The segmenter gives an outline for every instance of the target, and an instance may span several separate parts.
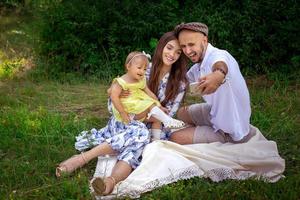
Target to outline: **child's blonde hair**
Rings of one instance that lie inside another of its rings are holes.
[[[126,65],[131,63],[134,59],[135,58],[140,56],[144,57],[144,58],[147,62],[148,63],[149,63],[148,56],[148,55],[143,52],[138,51],[134,51],[130,53],[129,53],[126,59],[125,64],[125,68],[126,66]]]

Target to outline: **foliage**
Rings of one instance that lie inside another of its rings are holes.
[[[130,51],[137,50],[153,51],[153,39],[157,38],[165,31],[172,28],[175,23],[175,17],[172,11],[179,7],[173,4],[161,6],[157,3],[134,1],[108,2],[110,1],[94,1],[88,0],[86,1],[76,0],[74,1],[66,1],[55,3],[51,6],[40,12],[43,20],[41,28],[41,43],[40,54],[44,56],[49,62],[49,68],[46,70],[52,74],[59,72],[79,72],[84,75],[93,73],[103,78],[109,78],[113,75],[119,74],[123,72],[123,65],[125,58]],[[141,9],[141,13],[136,11]],[[165,27],[162,31],[160,27]]]
[[[14,12],[16,14],[24,14],[30,12],[33,2],[32,0],[4,0],[0,1],[0,16],[2,15],[6,15],[6,14]]]
[[[66,73],[75,72],[87,76],[92,75],[106,80],[123,72],[123,65],[126,55],[132,50],[144,50],[152,53],[159,38],[165,32],[173,29],[175,25],[182,22],[199,21],[206,23],[209,27],[209,40],[217,47],[228,50],[238,61],[244,73],[281,73],[285,75],[295,73],[294,79],[299,75],[300,57],[300,43],[298,27],[300,23],[300,7],[298,1],[289,1],[277,0],[264,1],[260,0],[254,1],[245,0],[241,1],[234,1],[230,0],[221,2],[205,0],[201,1],[152,0],[147,2],[138,0],[132,1],[109,1],[101,0],[97,1],[87,0],[7,0],[0,3],[0,7],[19,8],[33,14],[38,25],[37,31],[40,35],[37,51],[40,56],[41,68],[52,77],[59,77]]]
[[[29,44],[29,38],[31,38],[30,29],[26,24],[31,18],[30,16],[22,14],[15,12],[10,11],[10,13],[5,15],[6,16],[1,16],[1,11],[0,12],[0,81],[4,79],[10,79],[16,76],[22,76],[26,70],[30,69],[33,65],[31,60],[32,56],[32,49]],[[1,5],[0,9],[1,10]]]
[[[14,74],[15,74],[21,70],[24,65],[26,61],[25,59],[20,59],[16,60],[3,60],[0,64],[0,80],[5,79],[12,78]],[[1,60],[1,55],[0,58]]]
[[[124,60],[129,51],[141,49],[153,53],[155,41],[165,32],[173,29],[175,25],[183,21],[201,21],[207,24],[210,30],[209,38],[212,43],[221,48],[226,49],[236,57],[241,67],[250,72],[266,73],[275,71],[287,74],[299,69],[299,59],[300,41],[298,35],[299,16],[300,10],[298,1],[242,1],[227,1],[223,2],[209,1],[179,1],[173,0],[153,1],[108,1],[76,0],[54,1],[43,7],[40,11],[42,21],[41,32],[40,54],[48,60],[49,64],[47,71],[53,74],[64,72],[78,72],[84,75],[95,74],[100,77],[105,78],[122,73]]]
[[[246,67],[258,72],[266,73],[267,72],[277,71],[287,74],[299,68],[300,64],[298,59],[300,48],[299,31],[298,27],[300,23],[299,14],[300,9],[298,1],[251,1],[246,0],[242,1],[225,1],[221,3],[217,3],[214,1],[200,1],[194,6],[200,9],[191,9],[192,3],[186,7],[185,13],[189,14],[186,21],[202,21],[208,24],[210,31],[210,41],[221,48],[229,50],[237,59],[242,67]]]

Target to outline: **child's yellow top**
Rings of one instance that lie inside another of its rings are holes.
[[[160,107],[160,102],[154,99],[145,93],[143,90],[146,86],[146,79],[142,79],[142,80],[136,83],[129,83],[125,82],[122,78],[115,78],[112,83],[116,82],[121,86],[123,90],[130,90],[130,93],[131,92],[129,96],[125,98],[120,98],[120,99],[125,111],[129,114],[137,114],[141,113],[147,109],[152,105],[155,104]],[[116,107],[112,106],[112,110],[115,117],[118,121],[122,121],[122,119],[119,113],[115,108]],[[143,120],[142,118],[141,121]]]

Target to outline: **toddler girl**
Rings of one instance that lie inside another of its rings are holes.
[[[172,118],[164,112],[159,108],[160,103],[154,93],[149,90],[146,83],[145,73],[149,63],[147,55],[143,52],[131,52],[127,57],[125,65],[127,73],[122,76],[118,78],[114,79],[113,83],[111,87],[111,91],[110,96],[113,104],[112,108],[113,114],[117,120],[122,122],[127,123],[133,119],[142,121],[146,118],[152,117],[156,119],[157,123],[162,122],[166,128],[180,128],[185,125],[183,122]],[[121,90],[130,90],[130,95],[125,98],[120,98]]]

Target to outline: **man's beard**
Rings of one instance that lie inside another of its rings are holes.
[[[205,55],[206,49],[205,45],[202,43],[201,46],[202,51],[200,57],[199,55],[198,63],[201,63],[203,60]]]

